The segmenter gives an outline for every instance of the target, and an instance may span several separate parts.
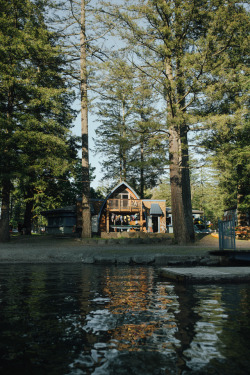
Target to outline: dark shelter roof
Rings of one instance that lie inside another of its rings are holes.
[[[69,213],[74,213],[75,215],[76,211],[76,205],[71,205],[73,206],[70,206],[59,208],[43,211],[40,213],[44,216],[48,216],[52,214],[56,214],[60,215],[58,214]]]
[[[160,204],[154,203],[152,203],[151,206],[150,211],[150,215],[163,215],[163,213],[159,205]]]

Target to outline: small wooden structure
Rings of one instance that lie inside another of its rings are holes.
[[[76,225],[76,207],[77,206],[74,205],[70,206],[54,209],[41,212],[42,215],[46,217],[48,221],[48,225],[46,227],[46,233],[51,234],[70,235],[74,233],[75,233]]]
[[[98,225],[100,233],[104,232],[108,233],[121,231],[132,232],[138,231],[158,233],[166,233],[166,209],[164,200],[156,200],[140,199],[136,192],[125,182],[121,182],[110,192],[104,201],[99,214],[98,221]]]
[[[165,200],[160,200],[140,199],[136,192],[125,182],[121,182],[113,189],[103,201],[99,200],[91,199],[92,234],[97,234],[117,232],[141,232],[162,233],[166,233],[166,211]],[[66,207],[42,212],[42,215],[46,216],[48,220],[48,225],[46,228],[47,233],[60,234],[75,234],[81,232],[82,222],[82,214],[81,199],[78,199],[75,206]]]

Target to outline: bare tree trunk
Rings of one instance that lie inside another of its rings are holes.
[[[9,228],[10,212],[10,200],[11,182],[10,178],[6,177],[2,179],[2,201],[0,221],[0,242],[5,242],[10,240]],[[8,91],[8,95],[7,116],[7,121],[10,120],[13,112],[14,94],[14,90],[13,86],[11,86]],[[5,171],[7,175],[11,170],[7,162],[5,165]]]
[[[189,172],[188,157],[187,148],[186,150],[187,141],[185,138],[180,136],[180,132],[175,128],[170,128],[169,146],[170,164],[170,173],[171,195],[171,203],[174,235],[176,242],[182,244],[188,243],[194,241],[194,232],[192,215],[191,194]]]
[[[141,139],[140,157],[141,166],[140,167],[140,196],[142,200],[144,197],[144,188],[145,184],[144,179],[144,146],[143,139]]]
[[[83,183],[82,206],[82,238],[87,238],[91,237],[91,220],[90,197],[90,191],[89,168],[89,161],[88,138],[88,109],[87,86],[87,64],[86,45],[85,22],[85,0],[81,0],[81,27],[80,38],[81,48],[80,50],[81,54],[80,59],[81,81],[81,124],[82,146],[82,171]]]
[[[6,179],[2,181],[2,204],[1,208],[0,229],[0,242],[6,242],[10,240],[9,227],[9,214],[10,194],[10,181]]]
[[[171,204],[173,223],[173,228],[175,241],[180,244],[185,244],[194,241],[195,237],[193,224],[192,213],[190,179],[188,151],[187,128],[181,113],[181,108],[185,108],[184,103],[180,99],[183,95],[184,90],[181,83],[177,88],[175,93],[174,88],[171,63],[170,60],[166,62],[166,74],[168,78],[168,88],[167,86],[168,104],[169,138],[169,149],[170,171],[171,199]],[[178,97],[178,105],[176,102]]]
[[[244,198],[247,194],[247,192],[244,186],[240,185],[238,186],[237,197],[237,216],[238,226],[248,226],[248,223],[247,216],[246,212],[242,211],[241,206],[241,205],[244,200]]]
[[[121,135],[122,139],[121,146],[121,173],[120,180],[122,181],[126,181],[127,175],[127,146],[125,146],[126,133],[125,112],[125,100],[123,100],[122,103],[122,122]]]
[[[33,198],[34,197],[32,189],[29,189],[28,193],[26,197],[27,200],[26,203],[24,218],[24,234],[27,235],[31,235],[32,223],[32,215],[33,207],[34,203]]]

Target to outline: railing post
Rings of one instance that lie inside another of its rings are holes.
[[[218,223],[219,235],[219,249],[222,250],[227,249],[231,249],[235,250],[236,249],[235,232],[235,219],[234,216],[231,220],[227,221],[221,221],[221,219]]]
[[[142,204],[142,200],[140,200],[140,231],[143,231],[143,211]]]
[[[235,215],[233,215],[232,220],[232,226],[231,230],[232,236],[232,247],[235,251],[236,249],[236,241],[235,230],[236,222]]]
[[[109,201],[107,201],[106,212],[106,232],[109,233]]]
[[[220,250],[224,250],[224,242],[223,244],[224,240],[223,242],[224,237],[223,228],[223,223],[220,219],[218,222],[219,238],[219,248]]]

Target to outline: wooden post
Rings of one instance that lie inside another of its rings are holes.
[[[142,203],[142,199],[140,202],[140,231],[143,231],[143,212]]]
[[[106,232],[109,233],[109,203],[107,200],[106,213]]]
[[[88,76],[87,69],[87,54],[85,26],[86,21],[85,18],[85,10],[86,0],[81,0],[81,17],[80,40],[80,76],[81,80],[80,82],[81,104],[81,127],[82,149],[82,216],[82,231],[81,238],[89,238],[92,236],[91,219],[90,196],[89,162],[88,129],[88,108],[87,85]]]

